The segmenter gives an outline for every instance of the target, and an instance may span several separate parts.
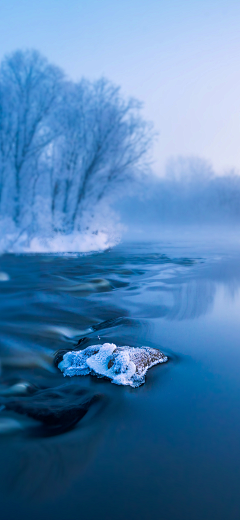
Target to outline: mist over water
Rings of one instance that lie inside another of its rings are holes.
[[[120,185],[94,207],[85,209],[81,216],[81,229],[76,229],[70,233],[49,229],[49,215],[41,212],[43,200],[39,199],[38,204],[35,208],[36,219],[39,219],[39,224],[30,228],[23,225],[21,229],[9,218],[3,218],[0,222],[1,237],[0,242],[0,251],[31,253],[37,252],[42,253],[81,253],[95,251],[102,251],[114,246],[122,240],[131,240],[135,241],[153,239],[164,240],[168,237],[177,241],[189,240],[196,241],[205,239],[209,241],[214,240],[239,241],[240,207],[240,177],[235,170],[219,175],[215,173],[210,163],[200,158],[179,157],[169,160],[164,177],[157,177],[152,173],[127,182],[125,187]]]
[[[149,236],[159,239],[175,236],[176,240],[179,241],[179,232],[184,237],[191,236],[195,242],[198,237],[202,240],[205,235],[210,240],[216,238],[220,239],[224,235],[234,234],[237,241],[240,219],[240,175],[234,170],[218,176],[210,164],[201,158],[189,157],[180,157],[169,160],[164,177],[157,177],[153,176],[146,178],[141,186],[133,193],[133,191],[123,200],[118,205],[124,222],[128,227],[127,238],[140,240],[149,238]]]

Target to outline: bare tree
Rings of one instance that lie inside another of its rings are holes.
[[[2,100],[1,107],[2,111],[1,118],[4,125],[2,139],[7,149],[8,158],[12,168],[15,184],[15,211],[14,218],[18,223],[22,204],[21,197],[26,198],[26,190],[31,189],[34,182],[35,173],[31,169],[31,159],[36,158],[53,138],[53,134],[49,118],[53,106],[59,94],[59,86],[62,79],[62,73],[55,67],[51,65],[36,51],[18,51],[3,60],[0,72],[0,83],[2,91],[7,93],[7,100]],[[4,128],[9,128],[8,134]],[[11,147],[8,143],[10,137]]]
[[[65,217],[65,223],[73,229],[80,220],[81,213],[87,205],[94,204],[101,199],[111,187],[132,177],[137,171],[145,169],[147,164],[146,158],[152,140],[153,134],[151,126],[143,121],[140,116],[141,105],[133,99],[126,101],[121,98],[120,89],[114,86],[106,80],[102,79],[92,84],[84,81],[70,89],[68,100],[64,102],[63,112],[59,116],[61,120],[62,129],[60,141],[54,143],[57,150],[55,157],[61,155],[60,165],[56,160],[57,169],[54,187],[54,198],[62,199],[62,207]]]
[[[152,127],[141,118],[141,104],[134,99],[124,100],[119,89],[104,78],[92,83],[86,80],[76,84],[66,80],[59,69],[51,65],[36,51],[18,51],[3,60],[0,70],[0,198],[3,189],[8,190],[9,196],[13,198],[12,215],[16,224],[20,227],[27,214],[30,221],[36,213],[35,202],[41,196],[45,206],[47,201],[53,229],[67,233],[80,228],[82,214],[86,209],[95,205],[112,189],[146,169],[148,162],[148,154],[153,136]]]

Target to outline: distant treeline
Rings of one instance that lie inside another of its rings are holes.
[[[0,216],[11,218],[18,227],[36,225],[43,218],[54,231],[69,232],[80,227],[81,216],[85,209],[96,205],[109,191],[148,167],[148,154],[153,135],[151,126],[143,120],[140,114],[141,104],[134,99],[126,100],[121,96],[120,89],[105,79],[91,82],[84,79],[77,83],[68,80],[60,69],[52,65],[36,51],[17,51],[3,60],[0,70]]]
[[[139,191],[121,205],[121,210],[126,220],[138,222],[145,226],[151,225],[174,224],[217,224],[240,223],[240,175],[233,171],[217,176],[210,165],[205,161],[198,158],[180,158],[169,161],[166,170],[166,174],[163,178],[151,177],[146,181]]]

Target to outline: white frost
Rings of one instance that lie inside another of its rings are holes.
[[[147,347],[140,347],[136,348],[127,346],[122,347],[118,347],[114,344],[106,343],[102,345],[93,345],[81,351],[70,351],[63,356],[63,360],[59,363],[58,367],[62,371],[64,376],[86,375],[91,374],[100,377],[105,377],[109,379],[114,383],[120,385],[129,385],[133,387],[137,387],[144,383],[147,370],[156,364],[166,362],[168,358],[162,354],[159,350]]]

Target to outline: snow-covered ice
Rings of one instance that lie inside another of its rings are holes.
[[[157,364],[166,362],[169,359],[157,349],[146,347],[130,347],[128,346],[118,347],[114,344],[106,343],[102,345],[94,345],[86,348],[80,351],[72,351],[68,352],[63,356],[63,360],[58,365],[64,376],[86,375],[91,374],[100,377],[105,377],[111,380],[111,382],[120,385],[128,385],[132,387],[137,387],[145,383],[145,375],[148,369]]]

